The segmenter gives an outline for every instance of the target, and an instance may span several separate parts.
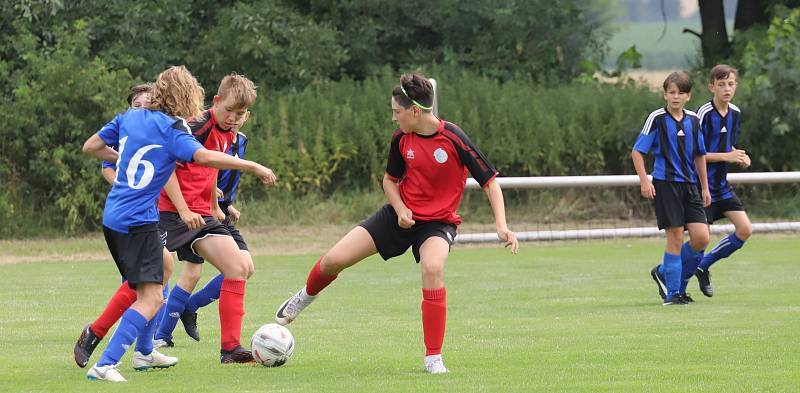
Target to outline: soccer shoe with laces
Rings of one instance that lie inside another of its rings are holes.
[[[118,368],[119,364],[102,366],[95,365],[90,368],[87,374],[87,378],[90,380],[97,380],[113,382],[125,382],[127,381],[120,373]]]
[[[713,288],[710,282],[710,271],[704,270],[698,267],[695,272],[695,276],[697,277],[700,289],[703,294],[708,297],[713,297]]]
[[[86,325],[82,331],[74,347],[74,359],[77,365],[82,368],[85,368],[91,355],[96,347],[102,339],[102,338],[97,337],[91,329],[91,325]]]
[[[658,269],[660,265],[656,265],[655,267],[651,269],[651,275],[652,279],[656,282],[658,289],[659,294],[662,300],[666,300],[666,293],[667,291],[665,281],[659,272]]]
[[[196,341],[200,342],[200,337],[199,332],[197,329],[197,312],[192,313],[192,312],[185,311],[181,314],[180,318],[186,332],[190,337]]]
[[[283,326],[287,325],[297,318],[300,312],[315,300],[317,296],[310,296],[306,294],[306,289],[304,286],[302,289],[285,301],[283,303],[276,312],[275,319],[278,324]]]
[[[167,338],[162,338],[164,339],[154,339],[153,341],[153,345],[155,349],[157,349],[165,347],[170,347],[170,348],[175,346],[173,341],[171,339]]]
[[[694,301],[694,299],[687,293],[683,293],[678,295],[679,298],[688,304],[689,303],[693,303]]]
[[[235,348],[229,351],[223,350],[220,351],[220,360],[222,364],[237,363],[251,363],[255,362],[253,357],[251,351],[239,345]]]
[[[668,299],[665,299],[662,305],[665,306],[685,305],[689,304],[680,296],[678,295]]]
[[[442,355],[430,355],[425,357],[424,362],[425,371],[431,374],[438,374],[447,373],[450,371],[443,365]]]
[[[152,368],[168,368],[177,364],[179,360],[178,358],[165,355],[153,349],[151,353],[147,355],[145,355],[135,350],[132,357],[133,368],[138,371],[143,371]]]

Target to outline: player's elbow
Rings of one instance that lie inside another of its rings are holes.
[[[212,156],[208,150],[202,148],[197,150],[194,154],[192,158],[194,163],[205,166],[208,166],[212,161]]]

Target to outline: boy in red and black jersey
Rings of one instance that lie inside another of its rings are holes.
[[[178,258],[189,263],[184,264],[177,284],[170,293],[165,312],[155,337],[161,344],[171,345],[172,333],[202,272],[202,264],[206,259],[219,270],[223,277],[220,288],[219,303],[221,330],[221,363],[253,361],[250,351],[240,345],[240,338],[246,280],[253,274],[253,263],[249,253],[242,253],[225,225],[221,222],[225,216],[218,206],[216,192],[217,170],[186,162],[177,168],[173,179],[169,181],[162,191],[159,203],[160,219],[159,224],[166,237],[167,249],[177,252]],[[256,97],[255,85],[243,75],[230,74],[222,80],[212,108],[190,122],[190,128],[195,137],[207,149],[226,153],[235,138],[234,126],[243,119]],[[196,330],[186,329],[192,337],[199,340]],[[273,183],[275,178],[270,170]]]
[[[422,316],[426,354],[424,361],[425,370],[431,374],[448,372],[442,361],[441,353],[446,321],[446,297],[443,269],[461,219],[456,211],[462,196],[468,170],[485,190],[494,214],[498,236],[515,253],[519,250],[515,234],[507,228],[502,191],[495,179],[497,171],[459,128],[451,123],[440,120],[432,112],[433,90],[429,81],[419,74],[406,74],[401,77],[400,84],[393,89],[391,102],[394,120],[400,126],[392,138],[383,186],[389,203],[348,233],[314,265],[303,288],[283,303],[276,312],[276,321],[283,326],[293,321],[341,271],[376,253],[386,260],[404,254],[410,246],[422,272]]]

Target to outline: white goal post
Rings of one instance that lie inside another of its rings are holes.
[[[539,177],[498,177],[497,181],[504,189],[532,189],[555,188],[584,187],[618,187],[639,186],[638,175],[609,175],[607,176],[561,176]],[[517,232],[517,236],[520,241],[566,240],[621,238],[658,236],[664,233],[653,226],[651,227],[553,230]],[[754,172],[750,173],[729,173],[727,179],[731,184],[777,184],[800,183],[800,172]],[[753,232],[759,232],[800,231],[800,222],[778,222],[774,223],[753,223]],[[460,243],[474,243],[497,242],[498,238],[496,233],[475,233],[471,234],[459,234],[455,241]],[[711,233],[728,233],[733,231],[733,224],[719,225],[711,225]],[[470,177],[466,183],[466,189],[480,189],[478,183]]]

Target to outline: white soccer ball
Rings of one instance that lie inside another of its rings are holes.
[[[251,348],[252,354],[255,360],[264,366],[269,367],[277,367],[286,363],[292,355],[294,351],[294,340],[293,336],[289,330],[283,326],[274,323],[262,325],[254,334],[251,341]]]

